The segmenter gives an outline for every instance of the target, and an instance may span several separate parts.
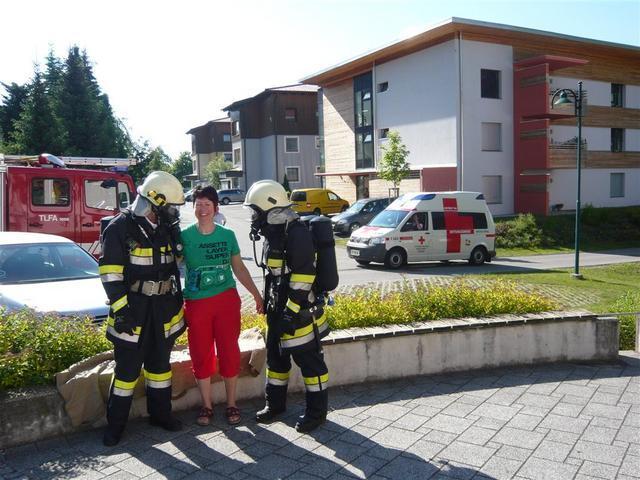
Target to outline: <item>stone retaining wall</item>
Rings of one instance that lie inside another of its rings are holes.
[[[481,319],[459,319],[422,322],[409,325],[341,330],[332,333],[322,342],[330,374],[330,385],[341,385],[419,375],[507,366],[566,361],[583,362],[616,360],[618,352],[618,323],[616,318],[599,317],[589,312],[578,311],[504,316]],[[0,399],[0,449],[72,431],[62,400],[55,389],[51,387],[6,395]],[[263,395],[264,373],[257,377],[240,377],[238,385],[238,400],[247,399]],[[173,402],[175,411],[196,407],[199,403],[197,387]],[[303,385],[298,368],[293,368],[290,383],[290,391],[302,391]],[[214,400],[217,404],[225,400],[222,384],[213,384]]]

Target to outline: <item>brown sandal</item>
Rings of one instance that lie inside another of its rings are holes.
[[[207,426],[210,424],[210,420],[213,416],[213,408],[203,407],[199,411],[196,423],[201,426]]]
[[[241,422],[241,416],[240,411],[237,407],[233,406],[230,406],[226,408],[226,413],[227,421],[229,425],[235,425]]]

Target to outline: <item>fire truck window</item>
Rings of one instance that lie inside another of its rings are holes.
[[[107,183],[101,180],[85,180],[85,187],[84,191],[85,201],[85,205],[90,208],[94,208],[113,211],[117,207],[116,190],[115,185]]]
[[[130,203],[130,194],[129,189],[127,184],[123,182],[118,182],[118,206],[122,209],[127,207]]]
[[[37,178],[32,180],[31,196],[33,205],[42,206],[68,206],[70,201],[70,190],[69,181],[65,179]]]

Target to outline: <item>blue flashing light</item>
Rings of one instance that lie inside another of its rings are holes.
[[[435,198],[436,195],[433,193],[429,193],[427,194],[419,194],[413,197],[413,200],[430,200],[434,198]]]

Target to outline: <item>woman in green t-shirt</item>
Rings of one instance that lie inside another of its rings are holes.
[[[226,417],[229,424],[238,424],[241,419],[240,412],[236,405],[236,390],[238,374],[240,369],[240,352],[238,344],[240,329],[240,301],[233,274],[253,296],[257,313],[263,313],[263,299],[241,258],[237,240],[233,231],[213,221],[218,211],[218,194],[212,186],[196,189],[193,195],[196,223],[183,230],[181,236],[186,267],[184,295],[189,347],[194,372],[202,398],[202,406],[198,414],[197,423],[204,426],[209,424],[213,413],[211,390],[211,376],[215,373],[217,353],[220,374],[224,380],[227,400]]]

